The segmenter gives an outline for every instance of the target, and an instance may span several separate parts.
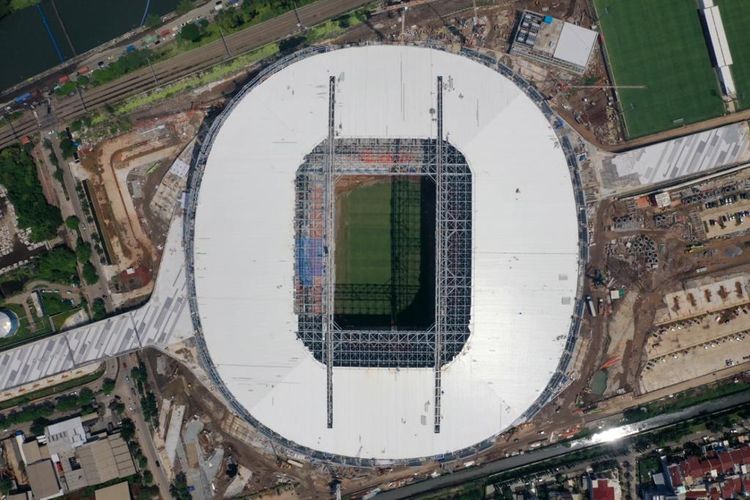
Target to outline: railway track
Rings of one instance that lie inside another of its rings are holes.
[[[321,0],[298,9],[296,14],[292,11],[225,37],[227,48],[221,39],[190,51],[133,72],[113,82],[52,101],[53,118],[36,119],[32,116],[26,116],[0,129],[0,148],[16,142],[19,137],[35,133],[56,123],[72,120],[106,104],[115,104],[127,98],[172,82],[225,60],[294,34],[299,31],[298,20],[305,26],[311,26],[345,13],[368,3],[368,0]]]

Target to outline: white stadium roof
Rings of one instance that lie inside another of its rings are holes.
[[[226,118],[211,148],[198,196],[194,238],[194,272],[198,312],[208,352],[226,387],[254,418],[288,440],[312,449],[350,457],[393,459],[432,456],[463,449],[494,436],[517,420],[541,394],[557,367],[570,326],[578,279],[578,236],[575,203],[569,170],[554,131],[535,104],[506,77],[469,59],[433,49],[397,46],[375,46],[336,50],[308,57],[275,73],[246,94]],[[297,319],[294,312],[295,210],[295,175],[305,156],[328,136],[328,75],[336,76],[336,137],[361,138],[435,138],[436,77],[443,76],[444,124],[446,139],[464,154],[473,174],[473,250],[471,335],[462,352],[443,368],[442,425],[440,434],[433,433],[433,369],[333,368],[333,429],[326,428],[326,369],[296,337]]]

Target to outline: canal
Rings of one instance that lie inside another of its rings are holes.
[[[179,0],[42,0],[40,4],[14,12],[0,20],[0,56],[2,60],[0,75],[0,91],[21,82],[74,56],[82,53],[140,26],[149,14],[162,15],[174,10]]]

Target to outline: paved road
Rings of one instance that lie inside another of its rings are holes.
[[[131,354],[121,358],[124,365],[116,382],[115,394],[119,394],[126,406],[125,414],[132,419],[135,425],[137,439],[144,454],[148,460],[148,468],[153,473],[155,484],[159,487],[161,498],[167,499],[171,497],[169,490],[169,481],[164,472],[163,466],[156,467],[156,463],[159,459],[150,429],[143,416],[140,407],[140,402],[132,380],[127,381],[125,377],[129,374],[131,369],[139,364],[136,354]]]
[[[44,117],[26,116],[0,128],[0,148],[14,143],[18,137],[35,132],[41,128],[49,126],[51,120],[66,121],[74,119],[105,104],[112,104],[134,95],[183,77],[191,73],[211,66],[230,56],[235,56],[292,35],[298,31],[297,14],[303,26],[311,26],[350,11],[368,3],[368,0],[321,0],[298,9],[281,15],[225,37],[229,56],[221,39],[153,65],[153,71],[147,67],[129,74],[114,82],[84,91],[79,95],[68,96],[52,99],[53,117],[47,116],[43,110]]]
[[[599,444],[592,439],[572,441],[569,446],[557,445],[546,447],[536,451],[487,463],[473,468],[463,469],[453,473],[409,485],[398,489],[387,491],[376,496],[377,499],[398,499],[411,497],[440,489],[462,484],[470,481],[563,455]],[[750,390],[737,394],[717,399],[676,412],[657,416],[623,428],[624,435],[633,435],[693,418],[702,414],[719,412],[750,401]]]

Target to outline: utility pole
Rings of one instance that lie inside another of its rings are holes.
[[[293,8],[294,13],[297,20],[297,28],[301,30],[304,30],[304,26],[298,13],[296,2],[296,1],[292,0]]]
[[[84,112],[86,112],[88,111],[83,98],[82,92],[80,88],[81,87],[76,86],[77,93],[79,97]]]
[[[228,57],[232,57],[222,30],[220,26],[219,25],[219,30],[220,36],[226,52],[227,56]]]
[[[158,80],[156,75],[149,57],[147,55],[146,59],[150,70],[152,75],[155,86],[157,86],[159,85]]]
[[[14,127],[13,128],[12,122],[8,116],[4,114],[5,115],[3,115],[7,122],[10,128],[15,139],[18,140],[18,136]]]
[[[406,13],[408,9],[408,6],[404,6],[402,13],[401,19],[402,23],[401,34],[401,38],[404,39],[405,37],[405,23]]]

